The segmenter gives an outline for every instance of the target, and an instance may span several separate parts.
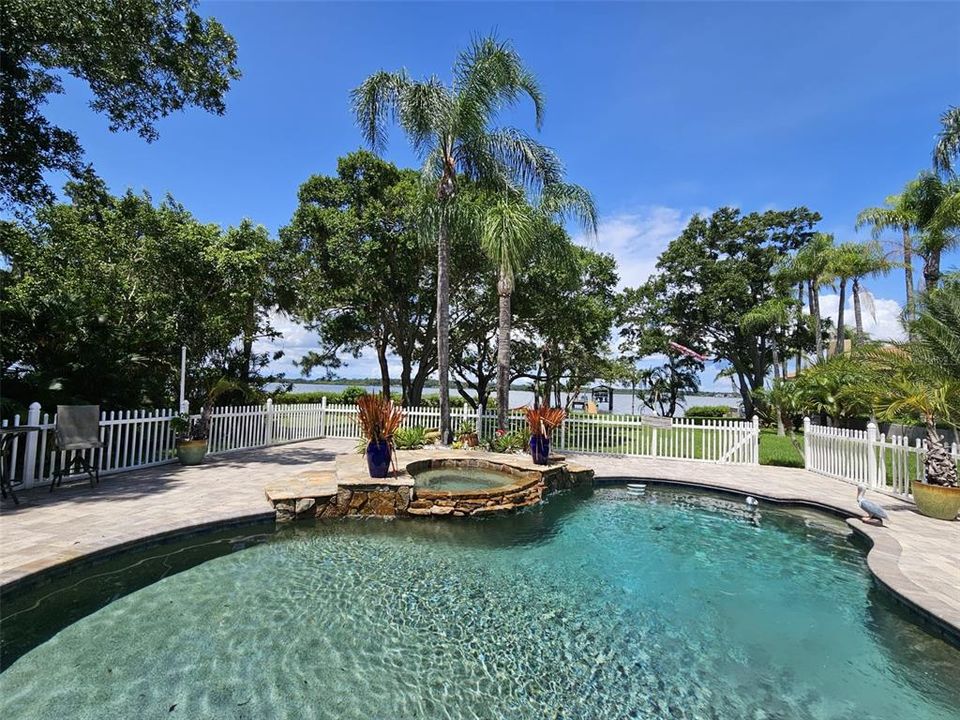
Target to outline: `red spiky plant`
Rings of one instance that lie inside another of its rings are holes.
[[[400,426],[404,416],[402,408],[393,405],[391,400],[382,396],[373,394],[361,396],[357,401],[358,414],[357,419],[361,432],[368,442],[377,443],[385,441],[392,444],[394,433]]]
[[[566,411],[562,408],[552,408],[548,407],[530,408],[525,408],[526,417],[531,434],[534,436],[550,438],[552,431],[560,426],[566,418]]]

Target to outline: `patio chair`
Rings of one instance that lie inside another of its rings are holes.
[[[51,493],[56,485],[60,485],[64,475],[69,473],[74,468],[85,471],[89,477],[91,488],[99,481],[97,450],[102,449],[102,443],[99,438],[100,432],[99,424],[100,410],[98,405],[84,405],[82,406],[58,406],[55,430],[56,467],[50,489]],[[63,467],[63,452],[72,452],[72,460]],[[92,450],[93,466],[87,459],[84,453],[88,450]]]

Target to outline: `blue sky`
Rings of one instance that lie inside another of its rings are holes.
[[[348,92],[374,70],[406,67],[415,77],[433,73],[447,80],[455,54],[476,34],[493,30],[511,41],[542,83],[548,105],[541,139],[560,152],[571,180],[587,186],[597,197],[603,222],[594,247],[616,254],[628,286],[644,281],[660,252],[693,212],[731,204],[749,211],[805,205],[823,214],[822,228],[843,240],[869,237],[852,229],[857,210],[878,203],[928,166],[940,113],[960,99],[960,3],[921,3],[365,4],[207,2],[200,9],[218,18],[237,39],[243,78],[229,91],[226,116],[216,117],[193,110],[162,120],[159,141],[148,145],[133,134],[109,134],[105,120],[86,108],[86,90],[76,81],[50,105],[51,118],[78,132],[89,158],[114,191],[146,188],[157,198],[169,191],[202,220],[229,225],[248,217],[275,232],[293,213],[298,185],[313,173],[332,173],[338,156],[362,144],[349,109]],[[902,273],[870,283],[877,298],[877,335],[896,333],[895,313],[904,296]],[[395,132],[387,156],[400,164],[416,164],[401,134]],[[303,332],[291,327],[285,344],[292,359],[311,342]],[[373,374],[373,364],[363,360],[344,371],[349,376]],[[530,108],[522,107],[508,120],[532,129]],[[960,254],[946,256],[944,267],[960,267]]]

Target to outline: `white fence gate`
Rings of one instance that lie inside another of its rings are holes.
[[[555,450],[568,452],[609,454],[725,463],[758,464],[759,421],[674,418],[669,428],[646,426],[638,415],[580,415],[570,416],[552,438]],[[327,403],[278,405],[269,400],[265,405],[218,407],[212,412],[209,430],[209,453],[214,454],[321,438],[359,438],[355,406]],[[103,446],[100,452],[85,451],[89,463],[97,462],[101,475],[117,473],[175,461],[175,435],[170,421],[179,414],[173,410],[102,412],[99,433]],[[52,438],[57,419],[35,403],[31,405],[24,423],[18,415],[2,422],[2,427],[28,425],[40,429],[15,437],[7,468],[11,477],[21,479],[25,487],[49,482],[58,462]],[[481,438],[491,438],[497,426],[496,413],[481,414],[466,407],[452,410],[452,423],[455,433],[464,422],[473,424]],[[438,428],[441,415],[437,407],[406,407],[403,427]],[[523,412],[512,411],[508,419],[508,430],[513,431],[527,426]],[[70,462],[70,452],[60,456],[59,462]]]
[[[863,483],[874,490],[908,497],[912,482],[923,479],[926,451],[922,441],[918,438],[911,444],[910,439],[902,436],[884,436],[874,423],[869,423],[866,430],[855,430],[812,425],[808,417],[804,422],[804,456],[806,470],[855,483]],[[960,463],[960,445],[952,443],[949,448],[954,461]]]

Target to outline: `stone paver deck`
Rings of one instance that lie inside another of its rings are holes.
[[[48,495],[45,487],[19,493],[20,506],[4,500],[0,514],[0,590],[7,591],[36,573],[91,556],[106,554],[136,543],[194,529],[272,517],[273,511],[264,493],[265,487],[309,472],[316,481],[335,471],[337,454],[353,453],[352,440],[320,440],[219,456],[198,467],[165,466],[104,477],[95,490],[85,484],[61,488]],[[881,503],[892,517],[885,528],[850,519],[847,524],[873,541],[867,564],[880,583],[939,626],[955,641],[960,641],[960,522],[949,523],[921,517],[910,504],[872,492],[869,497]],[[774,501],[812,505],[853,518],[859,517],[853,485],[799,470],[601,456],[568,455],[569,460],[595,470],[597,483],[636,478],[715,488]],[[400,464],[416,458],[413,453],[400,453]]]

